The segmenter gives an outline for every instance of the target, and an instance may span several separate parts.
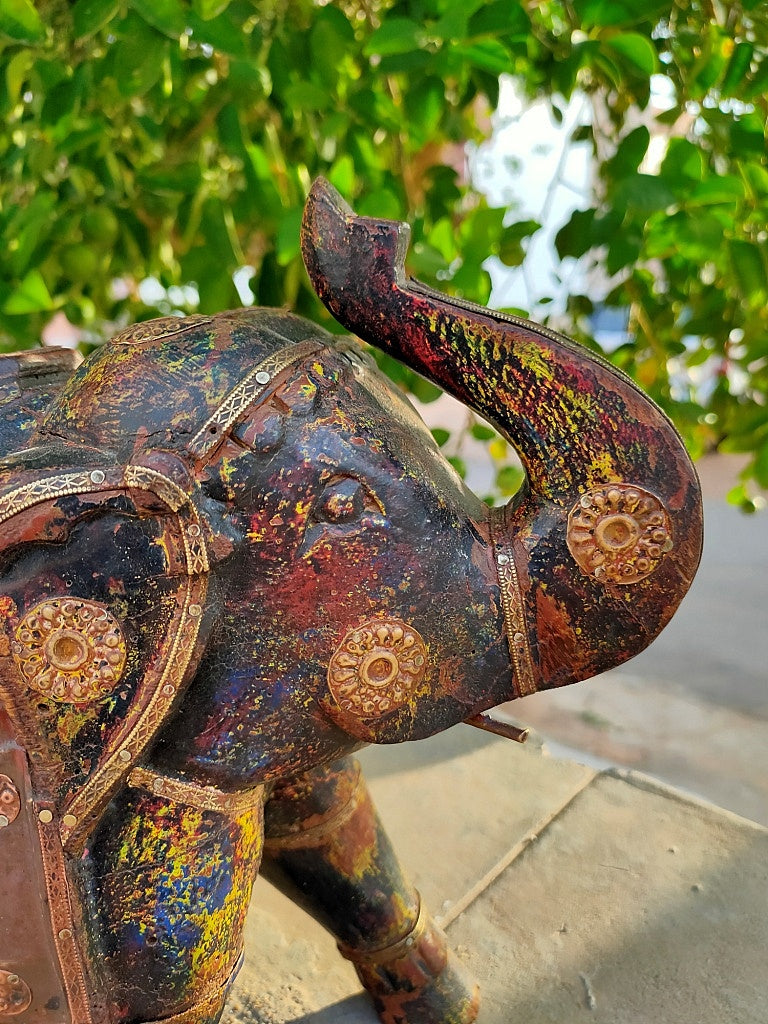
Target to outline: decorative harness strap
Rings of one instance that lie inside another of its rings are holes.
[[[506,507],[492,508],[489,522],[499,582],[505,626],[514,672],[515,698],[537,692],[536,677],[525,613],[525,606],[515,559],[515,553],[511,538],[512,534],[505,522]]]

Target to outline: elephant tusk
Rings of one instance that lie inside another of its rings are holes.
[[[466,724],[522,744],[526,742],[530,733],[529,728],[521,729],[509,723],[497,719],[486,712],[477,714],[464,720],[464,724]]]

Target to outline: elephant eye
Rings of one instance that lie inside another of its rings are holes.
[[[351,478],[342,478],[328,484],[322,494],[315,510],[315,519],[331,523],[345,523],[359,519],[362,515],[366,505],[364,488],[360,482]]]

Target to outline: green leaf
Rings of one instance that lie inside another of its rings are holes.
[[[452,55],[458,57],[459,61],[481,69],[495,75],[512,72],[513,68],[513,60],[509,51],[497,39],[487,38],[467,45],[457,46],[451,49]]]
[[[658,71],[658,61],[656,49],[651,41],[645,36],[638,33],[619,33],[604,40],[604,45],[620,56],[632,72],[648,77]]]
[[[515,466],[508,465],[500,468],[496,476],[496,486],[499,492],[505,496],[510,496],[515,494],[521,485],[523,476],[521,470]]]
[[[38,270],[31,270],[13,292],[3,305],[3,312],[10,315],[25,314],[53,310],[53,302],[42,276]]]
[[[354,164],[352,158],[347,154],[336,161],[328,173],[328,180],[346,199],[351,199],[355,181],[355,173]]]
[[[211,20],[224,12],[229,6],[232,0],[192,0],[193,9],[198,16],[205,21]]]
[[[432,435],[438,446],[443,447],[451,437],[450,431],[446,429],[437,427],[431,430]]]
[[[704,160],[701,150],[689,140],[681,138],[672,138],[669,142],[665,156],[661,166],[661,174],[673,184],[673,179],[688,179],[683,184],[686,189],[690,187],[689,180],[700,181],[703,175],[704,167]]]
[[[471,37],[482,35],[504,35],[508,37],[514,35],[523,35],[530,31],[530,22],[522,5],[505,0],[496,0],[496,2],[484,3],[471,16],[468,23],[467,35]]]
[[[298,256],[300,251],[300,234],[303,211],[301,206],[287,211],[283,216],[278,229],[276,244],[277,261],[280,266],[285,266]]]
[[[637,0],[574,0],[573,7],[584,28],[598,27],[614,27],[635,25],[640,17],[646,19],[654,25],[657,14],[668,9],[669,5],[667,0],[646,0],[640,5]]]
[[[597,210],[593,209],[577,210],[573,212],[569,221],[558,232],[554,240],[558,255],[562,259],[568,256],[577,258],[585,254],[592,246],[591,230]]]
[[[446,460],[454,469],[461,478],[462,479],[466,479],[467,469],[465,461],[457,456],[448,456]]]
[[[162,73],[166,42],[161,35],[138,17],[132,14],[123,24],[120,37],[113,45],[114,70],[118,88],[123,97],[142,96],[157,82]]]
[[[357,212],[362,216],[371,216],[381,219],[402,220],[404,213],[403,205],[396,195],[390,189],[382,189],[366,195],[356,204]]]
[[[321,112],[332,108],[332,98],[327,91],[316,82],[298,81],[287,87],[284,92],[284,97],[289,107],[294,110],[315,111]]]
[[[742,180],[733,175],[723,175],[715,177],[708,178],[694,186],[687,195],[686,206],[698,206],[737,202],[744,199],[745,191]]]
[[[445,109],[445,85],[439,78],[429,77],[405,92],[404,105],[413,126],[413,134],[417,139],[426,141],[437,131]]]
[[[421,48],[426,38],[424,28],[417,22],[407,18],[392,17],[387,19],[370,37],[364,48],[365,55],[370,57],[374,55],[383,56],[407,53]]]
[[[485,442],[493,440],[497,433],[491,428],[479,423],[474,423],[471,428],[471,433],[472,437],[479,441]]]
[[[81,38],[94,34],[117,15],[120,5],[119,0],[78,0],[72,9],[73,26],[76,37]]]
[[[762,488],[768,488],[768,440],[758,450],[753,466],[754,477]]]
[[[1,0],[0,5],[0,35],[4,35],[15,42],[35,43],[45,38],[45,28],[33,4],[26,0]]]
[[[741,42],[736,44],[720,85],[720,94],[728,96],[733,95],[735,90],[739,94],[738,88],[749,71],[755,47],[750,42]]]
[[[740,156],[748,154],[765,154],[765,127],[761,117],[755,112],[742,115],[730,125],[730,144],[734,153]]]
[[[130,0],[130,5],[145,22],[176,41],[186,29],[188,20],[187,13],[180,0]]]
[[[749,242],[738,240],[729,240],[728,246],[732,269],[737,282],[740,295],[747,302],[754,303],[762,301],[766,296],[766,284],[768,279],[766,275],[766,268],[762,252],[758,246]]]
[[[316,16],[310,35],[311,62],[312,72],[318,74],[329,90],[334,91],[339,82],[339,69],[347,57],[354,52],[355,46],[354,31],[341,12],[334,8],[324,7]]]
[[[34,63],[34,57],[33,52],[27,49],[21,49],[7,62],[6,73],[6,83],[9,103],[12,105],[18,102],[23,87],[27,80]]]
[[[680,214],[671,219],[671,226],[675,228],[673,244],[680,255],[699,264],[711,259],[719,252],[723,239],[723,226],[721,221],[710,213],[697,211],[692,217]]]
[[[621,211],[630,208],[639,213],[646,215],[658,210],[663,210],[675,203],[676,197],[668,182],[663,178],[659,176],[638,173],[627,177],[618,182],[612,192],[611,197],[613,207]]]
[[[199,44],[208,44],[219,52],[236,58],[247,59],[250,55],[249,38],[229,12],[208,20],[204,20],[191,10],[185,20],[187,25],[192,31],[192,40]]]
[[[411,393],[422,403],[428,404],[437,400],[443,394],[442,390],[431,382],[415,374],[414,373],[410,386]]]
[[[650,140],[650,133],[646,125],[641,125],[629,133],[620,143],[615,155],[603,165],[605,173],[616,179],[620,178],[637,171],[646,154]]]

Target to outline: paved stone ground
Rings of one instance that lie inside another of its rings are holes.
[[[648,1024],[651,1020],[670,1024],[763,1024],[768,1017],[768,972],[764,969],[768,936],[768,829],[672,790],[643,775],[616,769],[605,772],[549,757],[536,741],[526,748],[460,727],[431,740],[398,748],[370,748],[362,754],[374,796],[403,861],[433,911],[446,923],[451,944],[482,984],[483,1002],[479,1024]],[[332,939],[261,880],[256,886],[248,931],[246,962],[223,1024],[377,1024],[350,966],[339,958]]]

